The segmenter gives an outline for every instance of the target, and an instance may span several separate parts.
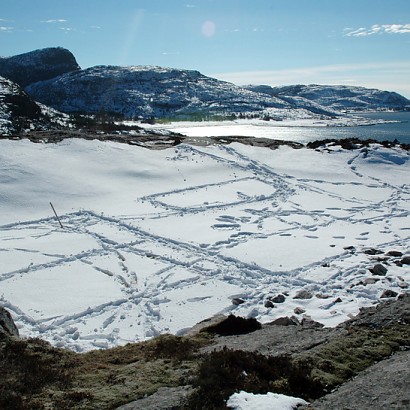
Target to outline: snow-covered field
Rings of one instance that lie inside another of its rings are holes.
[[[232,313],[268,322],[282,316],[291,316],[298,307],[299,318],[308,316],[328,326],[338,325],[361,308],[377,302],[385,289],[400,293],[410,280],[409,265],[398,266],[389,258],[387,276],[375,276],[369,271],[381,256],[364,253],[371,247],[386,252],[394,250],[410,255],[410,168],[409,153],[399,149],[387,149],[377,145],[366,151],[345,151],[338,148],[318,151],[283,147],[275,151],[237,144],[203,147],[184,145],[164,150],[153,150],[110,142],[67,140],[58,144],[34,144],[28,141],[1,140],[0,148],[0,303],[11,311],[23,336],[40,336],[56,345],[79,351],[112,346],[145,339],[164,332],[178,333],[217,313]],[[285,301],[266,308],[267,299],[281,294],[285,296]],[[63,228],[59,226],[50,206],[50,200],[60,215]],[[293,299],[302,290],[307,290],[308,299]],[[235,297],[245,302],[239,305],[231,303]]]

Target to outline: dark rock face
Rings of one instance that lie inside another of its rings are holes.
[[[273,308],[275,307],[274,303],[270,300],[266,300],[268,301],[265,301],[264,306],[267,308]]]
[[[385,276],[387,272],[387,269],[384,265],[380,264],[376,264],[373,268],[369,269],[373,274],[373,275],[384,276]]]
[[[390,250],[392,251],[387,252],[387,255],[395,257],[400,257],[404,254],[402,252],[394,250]]]
[[[255,319],[253,318],[246,319],[238,316],[230,315],[228,317],[216,324],[205,328],[202,330],[210,333],[214,333],[223,336],[244,334],[253,332],[262,328],[261,324]]]
[[[392,290],[388,289],[384,291],[380,297],[381,298],[393,298],[397,296],[398,294],[398,293]]]
[[[80,68],[73,54],[69,51],[63,48],[49,48],[38,50],[7,58],[0,58],[0,75],[9,79],[23,87],[36,82],[50,79],[63,74],[79,70]]]
[[[29,127],[31,122],[39,120],[42,116],[41,109],[18,85],[5,78],[0,77],[0,117],[7,118],[8,120],[0,129],[0,133],[5,134],[12,132],[18,132],[25,127]]]
[[[28,130],[60,129],[64,127],[64,124],[68,124],[68,118],[62,114],[41,105],[34,101],[19,85],[4,77],[0,77],[0,136],[10,136]]]
[[[372,248],[370,248],[366,250],[365,249],[364,254],[369,255],[376,255],[384,253],[380,250]]]
[[[239,298],[233,298],[232,300],[232,304],[238,306],[236,305],[240,305],[246,302],[243,299]]]
[[[410,256],[406,256],[402,258],[400,262],[402,263],[400,264],[410,265]]]
[[[275,303],[284,303],[286,299],[284,295],[280,294],[274,297],[270,298],[271,301]]]
[[[10,313],[7,310],[0,306],[0,339],[4,338],[5,337],[19,337],[19,333],[17,328],[12,318]]]

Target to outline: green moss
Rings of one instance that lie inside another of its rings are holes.
[[[208,334],[202,333],[194,337],[182,337],[164,335],[146,342],[131,344],[121,347],[78,354],[62,349],[57,349],[40,339],[16,340],[12,339],[0,342],[0,367],[2,371],[0,382],[0,408],[17,410],[40,409],[111,409],[155,392],[160,387],[171,387],[189,384],[195,379],[198,390],[191,398],[188,409],[224,408],[226,399],[235,391],[242,389],[256,393],[271,391],[311,399],[319,397],[376,362],[389,356],[403,346],[408,346],[410,338],[410,325],[397,325],[379,330],[355,327],[324,344],[299,354],[271,357],[252,352],[226,349],[199,356],[199,349],[212,340]]]
[[[48,343],[39,339],[17,340],[8,340],[0,345],[0,367],[4,370],[0,379],[0,408],[17,410],[40,409],[110,409],[153,393],[161,387],[166,386],[171,387],[186,384],[189,377],[197,371],[198,360],[193,353],[210,340],[202,336],[186,338],[164,335],[146,342],[131,344],[106,350],[93,351],[83,354],[76,354],[68,350],[54,348]]]
[[[313,379],[321,383],[328,392],[338,385],[349,379],[373,364],[389,356],[403,346],[407,345],[410,338],[410,327],[405,325],[398,325],[393,327],[380,330],[374,330],[366,328],[356,328],[348,332],[345,336],[339,337],[311,352],[304,352],[298,355],[298,360],[311,360],[314,364],[311,375]]]

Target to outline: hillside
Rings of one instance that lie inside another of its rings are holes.
[[[313,85],[295,85],[276,87],[252,85],[246,86],[247,89],[269,95],[273,97],[283,99],[289,103],[296,106],[306,104],[318,104],[332,110],[339,111],[366,111],[389,110],[403,110],[410,109],[410,101],[398,93],[362,87],[348,86]]]
[[[68,116],[34,101],[20,86],[5,78],[0,77],[0,135],[5,136],[16,134],[23,131],[40,130],[47,130],[65,127],[69,124],[69,120]]]
[[[313,117],[313,112],[296,109],[290,104],[280,99],[253,92],[225,82],[205,76],[196,71],[146,66],[123,67],[111,66],[99,66],[63,75],[53,79],[32,84],[26,90],[36,100],[65,112],[73,112],[94,113],[105,112],[118,114],[126,118],[157,118],[170,117],[197,118],[209,116],[228,116],[234,113],[260,113],[267,110],[279,117]],[[322,114],[330,115],[335,114],[323,109]]]

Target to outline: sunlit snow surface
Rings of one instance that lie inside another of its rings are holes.
[[[289,396],[269,392],[265,395],[248,393],[242,391],[232,395],[227,402],[227,407],[234,410],[292,410],[297,408],[297,406],[302,404],[306,405],[308,404],[305,400]]]
[[[0,145],[0,303],[11,311],[22,335],[45,338],[55,345],[81,351],[118,345],[145,339],[164,332],[180,333],[202,320],[220,312],[254,317],[265,323],[293,313],[296,306],[306,310],[304,314],[329,326],[337,325],[360,308],[377,302],[385,288],[400,292],[410,280],[409,265],[400,267],[391,262],[386,276],[375,283],[363,284],[363,279],[373,277],[368,269],[374,266],[377,257],[365,254],[366,249],[373,247],[385,252],[395,250],[410,254],[410,155],[401,149],[386,149],[376,144],[367,151],[293,149],[288,147],[272,150],[236,144],[204,147],[184,145],[164,150],[155,150],[109,142],[70,140],[57,144],[34,144],[28,141],[2,141]],[[287,294],[286,301],[273,308],[265,307],[266,298],[280,293]],[[302,288],[328,298],[292,299]],[[48,204],[52,201],[65,228],[61,229]],[[238,306],[232,304],[232,299],[240,297],[246,302]],[[355,253],[345,248],[356,247]]]

